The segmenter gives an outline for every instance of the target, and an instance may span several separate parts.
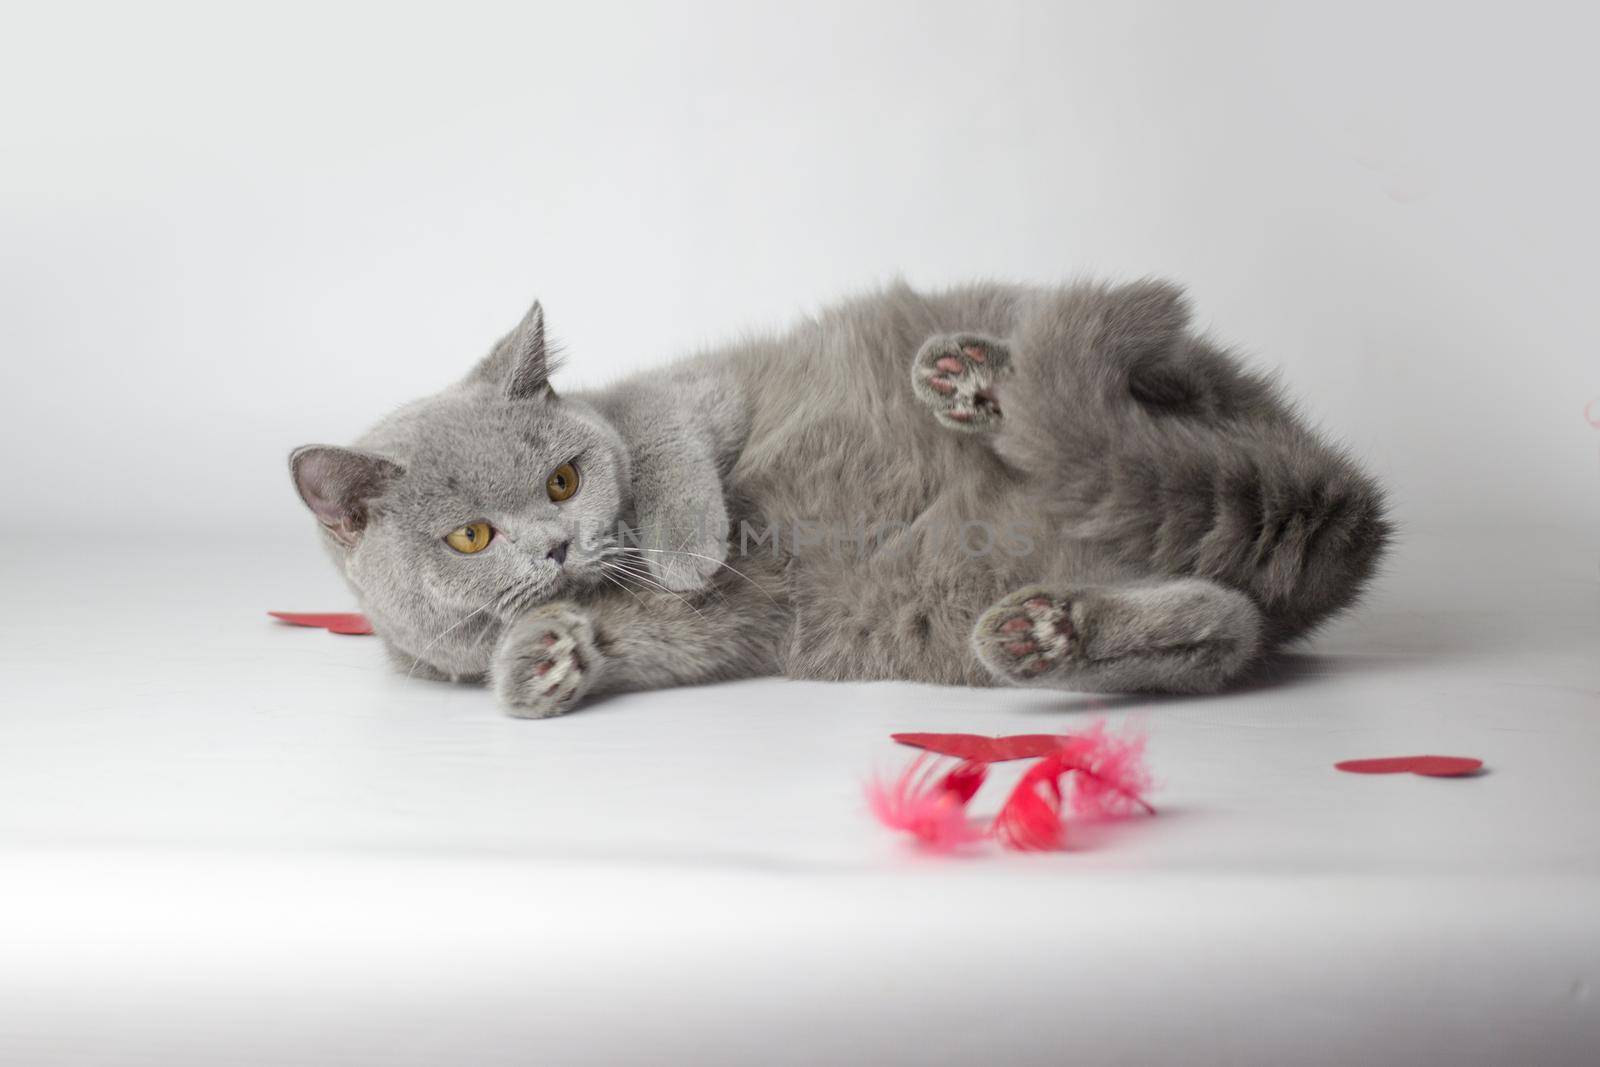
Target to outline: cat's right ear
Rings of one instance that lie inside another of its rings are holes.
[[[347,547],[354,545],[367,525],[370,503],[404,470],[399,465],[379,455],[361,450],[327,445],[307,445],[295,450],[290,457],[291,473],[299,495],[321,524],[334,538]]]

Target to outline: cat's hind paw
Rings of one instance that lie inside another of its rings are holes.
[[[1260,647],[1261,615],[1248,596],[1209,581],[1191,578],[1112,586],[1084,586],[1062,591],[1030,586],[1002,598],[979,618],[972,635],[974,652],[996,677],[1011,684],[1106,692],[1213,692],[1241,674],[1254,660]]]
[[[943,334],[932,337],[924,343],[913,360],[911,377],[914,392],[933,412],[938,421],[949,428],[971,432],[989,431],[998,427],[1002,415],[997,387],[1010,370],[1010,351],[1004,344],[991,338],[974,334]]]
[[[1072,601],[1037,587],[1020,590],[1001,599],[980,617],[973,631],[973,642],[980,659],[998,675],[1019,684],[1034,682],[1051,672],[1076,650],[1076,630],[1071,617]]]
[[[545,718],[564,714],[578,704],[590,687],[599,661],[592,625],[585,615],[570,605],[557,603],[545,606],[510,625],[496,650],[491,670],[492,683],[504,707],[511,715],[523,718]]]

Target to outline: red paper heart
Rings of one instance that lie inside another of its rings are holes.
[[[995,737],[967,734],[915,733],[898,733],[890,736],[898,743],[961,759],[985,762],[994,762],[1046,756],[1059,750],[1067,738],[1056,735],[1018,735]]]
[[[1483,767],[1483,761],[1475,758],[1427,755],[1414,756],[1347,760],[1335,764],[1336,769],[1347,772],[1365,774],[1411,773],[1424,776],[1441,777],[1470,775]]]
[[[269,611],[268,614],[284,622],[299,626],[323,628],[335,634],[352,635],[368,635],[374,632],[369,620],[363,615],[358,613],[304,613]]]

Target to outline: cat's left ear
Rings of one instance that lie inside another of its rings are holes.
[[[529,399],[554,396],[548,380],[554,365],[546,341],[542,306],[536,300],[513,332],[505,337],[474,371],[473,378],[499,385],[509,399]]]

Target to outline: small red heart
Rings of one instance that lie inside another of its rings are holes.
[[[1429,755],[1349,760],[1335,763],[1336,770],[1362,774],[1376,774],[1409,773],[1433,777],[1444,777],[1470,775],[1483,767],[1483,761],[1475,758]]]
[[[1001,737],[990,737],[969,734],[899,733],[890,736],[898,743],[965,760],[994,762],[1046,756],[1059,750],[1067,738],[1055,735],[1016,735]]]
[[[357,613],[302,613],[269,611],[268,614],[282,621],[299,626],[323,628],[332,633],[347,635],[368,635],[374,632],[370,622],[364,615]]]

